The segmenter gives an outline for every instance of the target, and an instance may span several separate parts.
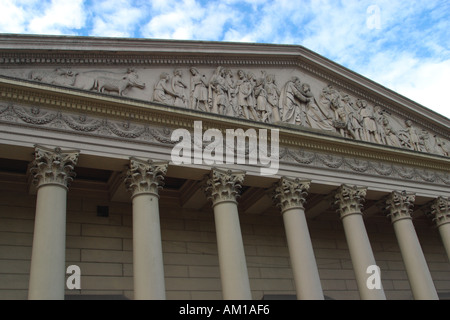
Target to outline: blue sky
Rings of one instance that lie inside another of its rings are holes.
[[[450,104],[447,92],[450,84],[450,0],[444,0],[282,0],[210,0],[154,0],[0,0],[0,33],[71,35],[223,41],[303,45],[313,51],[417,102],[445,116],[450,118]]]

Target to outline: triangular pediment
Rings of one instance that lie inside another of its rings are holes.
[[[448,119],[322,57],[302,47],[293,46],[203,42],[61,37],[5,36],[0,40],[1,63],[0,76],[60,87],[107,96],[122,97],[138,101],[203,113],[296,129],[317,132],[325,135],[446,157],[450,157],[450,123]]]

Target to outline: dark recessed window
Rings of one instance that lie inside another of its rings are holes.
[[[109,207],[107,206],[97,206],[97,216],[102,217],[108,217],[109,215]]]

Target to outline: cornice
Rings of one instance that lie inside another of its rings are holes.
[[[156,125],[161,127],[194,129],[194,121],[202,121],[203,131],[212,128],[221,130],[241,128],[245,130],[249,128],[262,129],[279,129],[280,148],[286,147],[338,155],[354,158],[386,162],[420,168],[437,170],[446,172],[450,171],[450,158],[377,144],[347,139],[340,136],[329,135],[313,130],[295,128],[288,125],[279,125],[264,123],[256,123],[252,121],[208,113],[122,97],[103,94],[22,80],[0,77],[0,98],[5,101],[15,102],[75,113],[86,113],[101,117]]]

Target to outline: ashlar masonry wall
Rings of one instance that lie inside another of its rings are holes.
[[[89,197],[68,197],[66,252],[66,266],[74,264],[81,268],[81,290],[66,290],[66,295],[111,295],[133,299],[132,234],[131,203],[110,202]],[[160,210],[165,279],[167,299],[222,299],[213,213],[208,211],[183,210],[172,206],[162,206]],[[241,225],[253,300],[276,296],[287,299],[295,297],[295,289],[281,215],[260,216],[252,215],[240,215]],[[12,189],[0,193],[0,299],[27,299],[36,196]],[[330,212],[308,221],[309,227],[322,285],[326,297],[333,299],[359,299],[355,277],[342,226],[337,214]],[[381,270],[382,283],[388,299],[413,299],[411,290],[391,223],[382,215],[365,218],[365,223],[377,263]],[[450,265],[437,231],[428,220],[419,218],[413,221],[438,293],[444,296],[450,292]],[[109,206],[109,217],[97,217],[97,206]]]

